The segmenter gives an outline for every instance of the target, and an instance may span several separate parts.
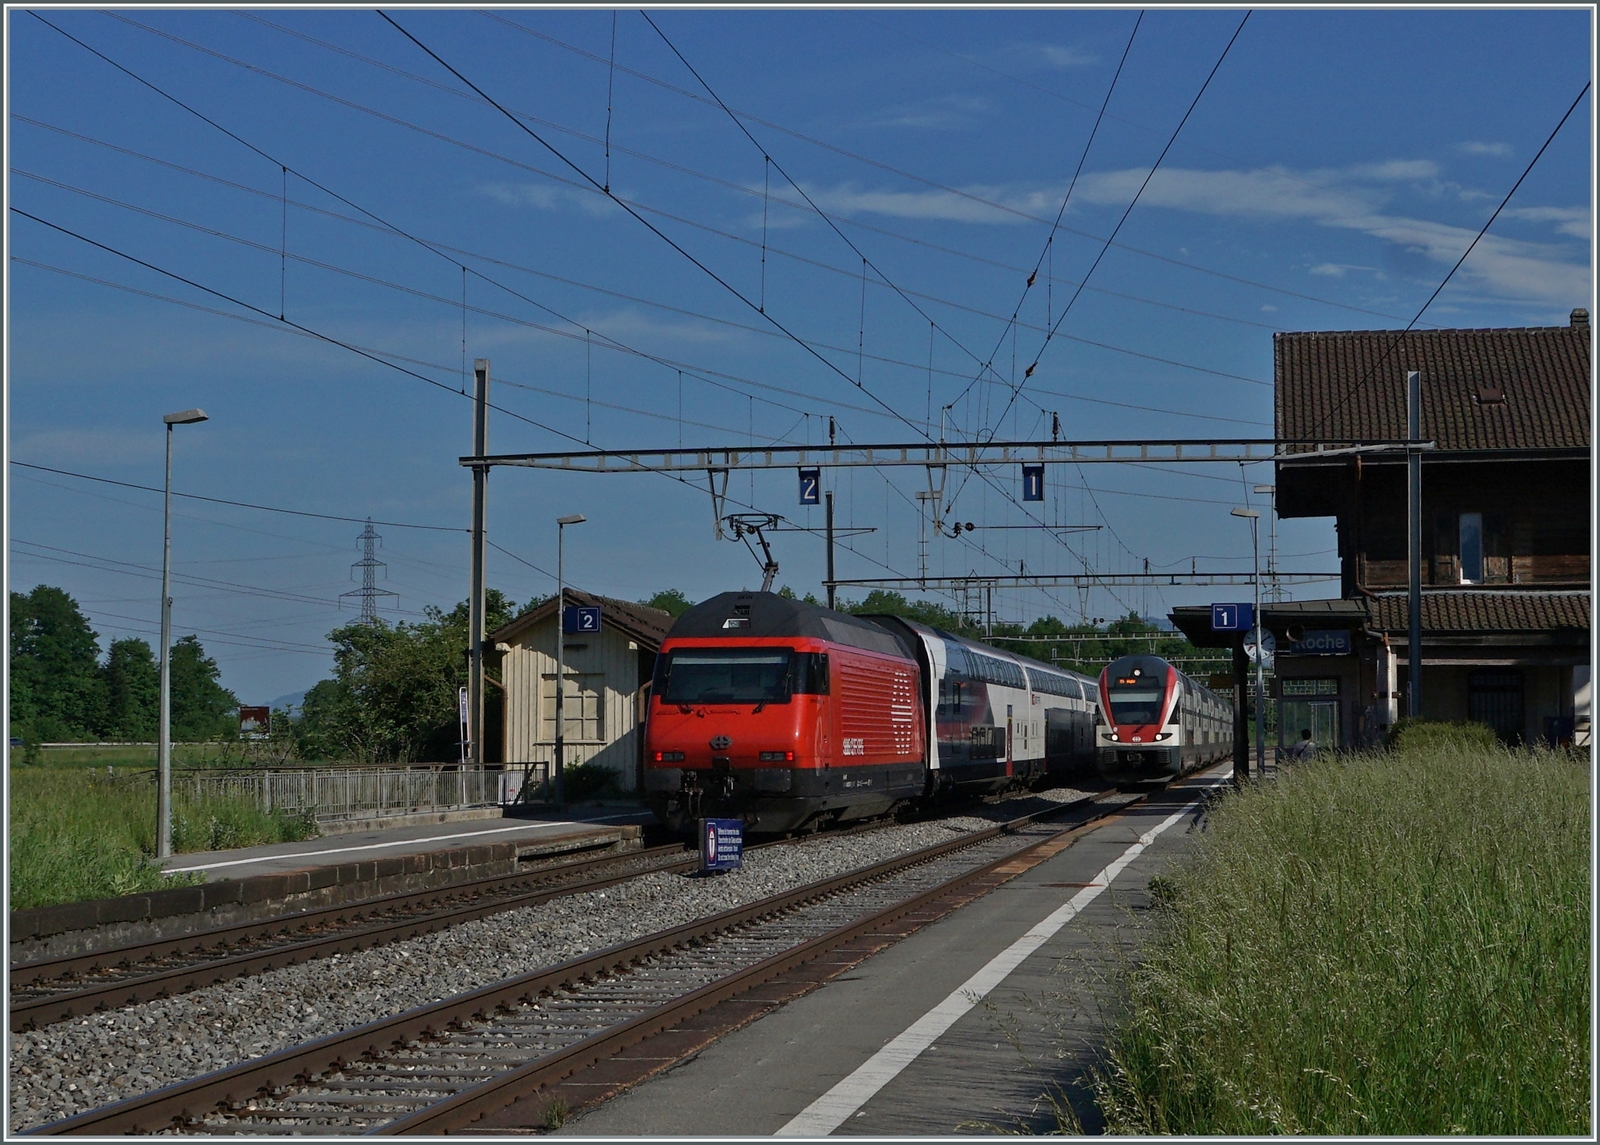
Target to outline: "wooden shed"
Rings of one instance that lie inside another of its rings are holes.
[[[656,655],[674,619],[669,613],[633,603],[593,595],[568,587],[566,605],[600,608],[599,632],[564,635],[564,673],[565,762],[568,767],[594,761],[615,772],[617,785],[624,791],[638,790],[642,782],[644,713]],[[498,655],[500,681],[504,686],[503,757],[509,768],[522,763],[550,763],[554,757],[557,616],[554,597],[494,632],[486,639]]]

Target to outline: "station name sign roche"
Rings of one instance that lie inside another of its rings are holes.
[[[1333,630],[1308,630],[1283,652],[1288,655],[1349,655],[1353,650],[1352,634],[1348,630],[1337,629]]]

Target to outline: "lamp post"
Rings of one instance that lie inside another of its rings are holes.
[[[1259,549],[1259,512],[1251,509],[1233,508],[1230,515],[1248,519],[1251,527],[1254,571],[1253,575],[1254,595],[1253,619],[1255,654],[1256,701],[1255,706],[1256,772],[1257,779],[1264,779],[1264,650],[1262,644]]]
[[[165,858],[171,855],[171,779],[170,612],[170,548],[172,433],[174,425],[207,421],[209,416],[197,408],[163,415],[166,433],[164,528],[160,625],[160,661],[158,753],[157,834],[157,858]]]
[[[579,513],[558,518],[558,594],[556,614],[556,657],[555,704],[554,766],[553,785],[555,802],[558,807],[564,806],[563,773],[564,769],[564,629],[564,527],[585,522],[587,518]]]

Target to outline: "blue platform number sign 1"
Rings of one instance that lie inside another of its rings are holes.
[[[742,864],[742,846],[743,824],[740,819],[708,818],[700,820],[700,870],[705,871],[726,871],[739,868]]]
[[[1254,620],[1252,603],[1211,604],[1211,625],[1214,632],[1245,632],[1252,628]]]
[[[816,467],[799,468],[799,503],[804,506],[814,506],[821,504],[820,473],[820,468]]]
[[[1022,465],[1023,485],[1023,502],[1042,502],[1044,498],[1044,465],[1040,463]]]
[[[568,606],[564,609],[563,620],[563,633],[568,634],[598,634],[601,630],[601,609],[597,606]]]

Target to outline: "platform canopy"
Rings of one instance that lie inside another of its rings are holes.
[[[1365,603],[1359,600],[1332,599],[1322,600],[1262,603],[1262,627],[1271,632],[1280,645],[1289,643],[1289,629],[1316,630],[1336,629],[1359,631],[1366,627],[1368,615]],[[1231,648],[1251,634],[1247,631],[1213,631],[1212,626],[1212,610],[1210,605],[1175,606],[1169,614],[1170,619],[1191,643],[1198,647]]]

